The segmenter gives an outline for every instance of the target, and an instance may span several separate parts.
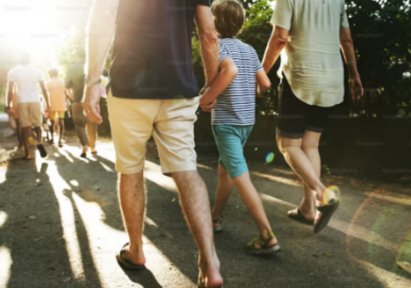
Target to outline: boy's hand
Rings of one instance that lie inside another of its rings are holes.
[[[211,103],[205,104],[201,104],[201,103],[200,101],[200,105],[203,111],[207,112],[211,112],[213,109],[217,101],[216,99]]]

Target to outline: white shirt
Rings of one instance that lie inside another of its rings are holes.
[[[14,68],[9,72],[8,77],[8,81],[12,81],[16,83],[18,90],[17,92],[18,96],[18,103],[35,103],[40,102],[39,85],[38,87],[39,81],[44,81],[43,75],[41,70],[33,66],[29,65],[21,65]]]
[[[295,96],[305,103],[322,107],[329,107],[337,105],[343,101],[344,91],[344,69],[340,49],[340,29],[350,28],[345,10],[345,0],[277,0],[275,11],[272,18],[271,23],[289,31],[289,39],[285,48],[286,57],[281,56],[284,73]]]

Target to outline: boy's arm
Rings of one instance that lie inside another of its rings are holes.
[[[218,96],[229,86],[236,77],[238,73],[237,67],[234,62],[230,58],[226,58],[221,62],[219,67],[220,71],[214,81],[211,85],[206,91],[203,95],[200,100],[200,106],[207,105],[215,101]]]
[[[271,86],[271,82],[266,73],[264,69],[261,69],[256,72],[257,86],[257,94],[261,94],[267,92],[268,90]]]

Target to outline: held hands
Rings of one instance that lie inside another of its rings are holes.
[[[82,105],[85,111],[87,117],[92,121],[98,124],[102,124],[103,120],[100,113],[100,104],[99,106],[100,100],[100,85],[96,85],[92,87],[85,87],[85,94],[83,98]]]
[[[207,102],[209,101],[204,101],[205,97],[203,96],[206,96],[207,92],[209,89],[209,87],[204,87],[200,92],[200,105],[203,111],[207,112],[211,112],[213,109],[217,101],[216,99],[210,103]]]
[[[354,77],[350,77],[349,82],[350,89],[351,91],[352,99],[354,102],[360,100],[364,93],[364,91],[361,80],[359,75],[358,75]]]

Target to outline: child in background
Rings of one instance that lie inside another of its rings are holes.
[[[220,155],[218,168],[219,182],[212,214],[214,229],[217,232],[222,230],[221,221],[221,215],[230,195],[234,183],[242,199],[259,230],[260,236],[249,242],[246,247],[247,251],[254,254],[267,254],[279,251],[280,247],[265,213],[261,199],[251,181],[243,151],[244,146],[253,128],[255,121],[255,113],[256,79],[258,83],[259,90],[267,90],[271,85],[270,81],[261,65],[256,51],[250,46],[242,42],[235,37],[241,30],[245,20],[245,12],[241,4],[235,0],[215,0],[212,5],[212,11],[216,28],[219,35],[220,61],[219,68],[220,72],[209,89],[205,91],[200,101],[202,108],[207,107],[216,100],[215,106],[212,112],[212,128],[216,144]]]

